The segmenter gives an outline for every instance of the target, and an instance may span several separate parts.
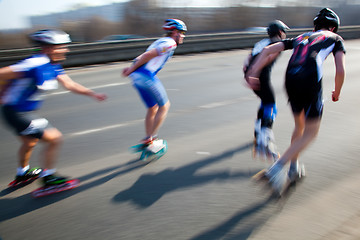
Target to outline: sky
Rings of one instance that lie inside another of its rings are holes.
[[[73,7],[78,4],[87,4],[92,6],[97,5],[105,5],[110,4],[114,2],[125,2],[130,0],[0,0],[0,30],[24,28],[30,27],[30,22],[28,19],[29,16],[40,15],[44,15],[59,12],[68,11]],[[170,1],[170,2],[177,3],[181,2],[186,4],[188,6],[218,6],[222,0],[182,0],[180,1]],[[162,2],[169,2],[164,0]]]
[[[77,4],[88,4],[92,6],[97,5],[103,5],[110,4],[113,2],[124,2],[129,0],[0,0],[0,30],[23,28],[30,27],[30,23],[28,19],[29,16],[40,15],[44,15],[58,12],[67,11]]]

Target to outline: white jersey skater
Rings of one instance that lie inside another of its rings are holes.
[[[169,37],[165,37],[159,39],[154,42],[148,47],[146,51],[153,50],[151,49],[156,49],[158,53],[158,56],[152,59],[148,62],[142,66],[135,70],[135,72],[140,72],[148,74],[150,76],[155,76],[163,67],[167,61],[167,60],[171,58],[177,46],[175,40]]]

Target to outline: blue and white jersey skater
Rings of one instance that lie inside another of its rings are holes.
[[[53,64],[47,56],[43,54],[39,54],[26,59],[16,64],[9,66],[13,71],[22,73],[22,77],[18,79],[14,79],[11,84],[7,89],[2,99],[3,105],[13,107],[14,110],[23,112],[36,110],[40,107],[45,95],[45,91],[57,89],[58,85],[57,76],[65,73],[60,64]]]
[[[38,138],[41,138],[45,129],[52,127],[45,118],[41,118],[32,112],[39,109],[44,99],[46,91],[57,89],[58,85],[57,76],[64,74],[66,74],[60,64],[51,63],[47,55],[39,54],[26,59],[16,64],[9,66],[13,71],[21,73],[21,77],[17,79],[13,79],[10,84],[6,89],[2,98],[3,108],[2,106],[3,117],[6,123],[15,130],[16,133],[21,136],[27,136],[27,135]]]
[[[161,106],[165,105],[168,101],[168,98],[165,90],[162,84],[156,75],[163,67],[167,61],[171,58],[177,46],[176,42],[172,38],[168,37],[164,37],[159,39],[153,43],[148,47],[147,52],[155,48],[159,55],[155,57],[145,64],[137,69],[129,75],[133,82],[134,87],[138,90],[140,95],[145,103],[149,108],[157,104]]]

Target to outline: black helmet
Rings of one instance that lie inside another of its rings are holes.
[[[44,29],[46,30],[41,30],[36,32],[29,35],[29,37],[35,44],[44,45],[51,45],[66,44],[71,42],[71,40],[68,34],[60,30]]]
[[[336,13],[332,10],[328,8],[323,8],[316,16],[314,19],[314,22],[315,30],[318,30],[322,28],[322,27],[326,27],[330,26],[335,27],[334,32],[336,33],[338,29],[340,24],[340,20]]]
[[[267,28],[267,32],[269,36],[269,37],[273,37],[279,34],[280,31],[285,32],[290,29],[288,26],[281,21],[279,20],[275,20],[269,24]]]

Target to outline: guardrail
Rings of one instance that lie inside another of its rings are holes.
[[[145,39],[140,39],[126,40],[107,42],[101,42],[81,44],[73,44],[69,45],[70,51],[67,56],[67,60],[63,64],[64,67],[70,67],[118,61],[130,60],[134,58],[145,51],[145,49],[157,38],[149,38]],[[221,33],[194,35],[187,35],[183,44],[176,49],[175,54],[183,54],[234,49],[250,48],[258,41],[266,37],[267,33],[234,32],[229,33]],[[0,52],[0,67],[6,66],[14,63],[32,54],[33,48],[25,48],[27,49],[4,50]],[[339,33],[345,40],[350,39],[356,39],[360,38],[360,26],[344,26],[339,29]],[[293,37],[307,31],[311,31],[313,29],[307,28],[288,30],[287,37]]]

